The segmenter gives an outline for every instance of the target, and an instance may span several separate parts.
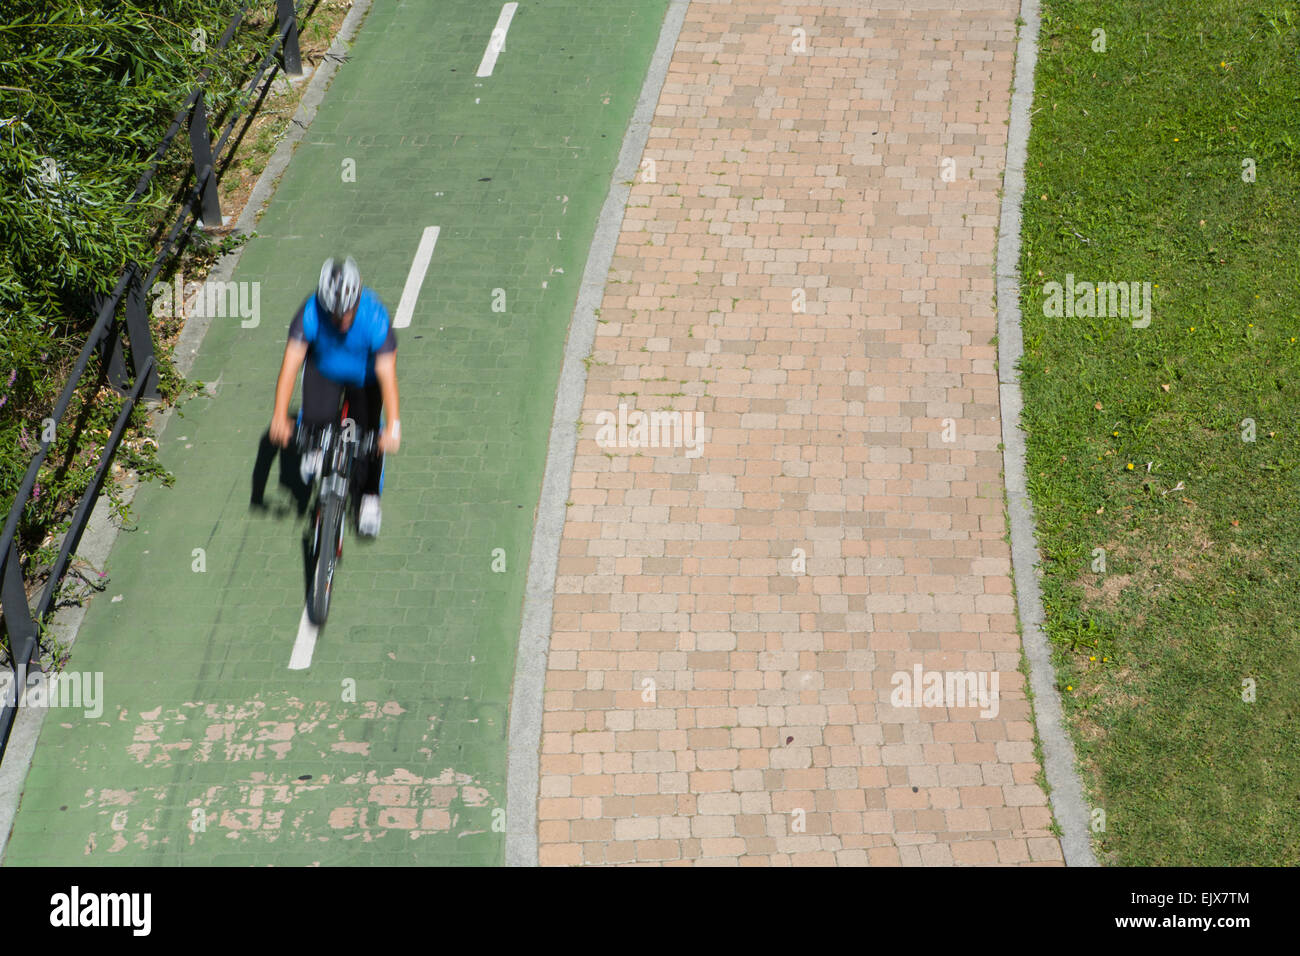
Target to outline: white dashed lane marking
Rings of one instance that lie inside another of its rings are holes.
[[[407,278],[393,322],[393,328],[404,328],[409,327],[417,299],[435,247],[440,230],[439,226],[428,226],[424,230]]]
[[[488,45],[475,76],[482,77],[490,76],[495,66],[498,56],[504,49],[506,34],[518,5],[515,1],[504,5],[489,40]]]
[[[306,609],[304,608],[288,669],[295,670],[307,669],[311,664],[317,639],[319,628],[310,621]]]

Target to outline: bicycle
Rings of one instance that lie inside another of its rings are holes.
[[[295,430],[296,447],[300,455],[321,451],[321,461],[314,484],[318,487],[314,512],[312,545],[309,555],[311,569],[307,599],[308,619],[317,626],[323,625],[328,617],[334,572],[342,555],[345,519],[349,504],[349,494],[354,468],[359,458],[372,456],[378,441],[378,432],[366,429],[359,434],[356,424],[348,416],[348,402],[342,402],[339,418],[333,423],[313,429],[303,427],[301,410]]]

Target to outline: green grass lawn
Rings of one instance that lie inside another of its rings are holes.
[[[1045,0],[1029,150],[1021,263],[1028,474],[1044,559],[1044,597],[1064,701],[1092,806],[1105,810],[1105,827],[1094,843],[1102,863],[1129,865],[1297,865],[1300,855],[1300,411],[1300,6],[1280,0]],[[1152,317],[1044,315],[1046,282],[1065,282],[1151,282]]]

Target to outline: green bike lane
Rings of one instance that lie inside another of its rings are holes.
[[[161,459],[176,475],[173,488],[145,485],[134,500],[134,529],[119,536],[106,567],[110,587],[92,601],[67,670],[103,673],[103,715],[51,708],[46,717],[5,856],[5,865],[497,864],[503,859],[507,717],[523,590],[563,344],[598,214],[668,0],[520,3],[491,77],[475,77],[502,4],[449,0],[438,4],[375,4],[237,265],[234,280],[260,283],[260,321],[249,329],[237,318],[214,319],[191,374],[210,389],[184,405],[162,436]],[[259,504],[252,501],[287,323],[327,255],[349,250],[394,316],[421,236],[429,225],[441,230],[408,328],[398,332],[404,445],[388,462],[382,534],[371,543],[349,534],[331,608],[308,670],[287,669],[303,609],[305,509],[292,458],[275,456]]]

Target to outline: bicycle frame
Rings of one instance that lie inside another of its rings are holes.
[[[319,475],[321,495],[331,494],[345,497],[358,459],[370,455],[377,447],[379,433],[367,430],[358,437],[356,425],[346,417],[347,407],[345,402],[339,421],[325,425],[313,431],[299,426],[299,449],[303,454],[317,449],[323,453]]]
[[[305,429],[299,424],[298,443],[300,453],[321,452],[319,486],[313,520],[311,585],[308,597],[308,616],[318,625],[323,624],[328,614],[333,575],[336,563],[341,558],[351,482],[358,457],[370,455],[377,446],[378,433],[367,430],[358,437],[356,424],[347,417],[348,407],[345,401],[337,421],[317,429]],[[334,538],[333,549],[321,545],[330,538]]]

